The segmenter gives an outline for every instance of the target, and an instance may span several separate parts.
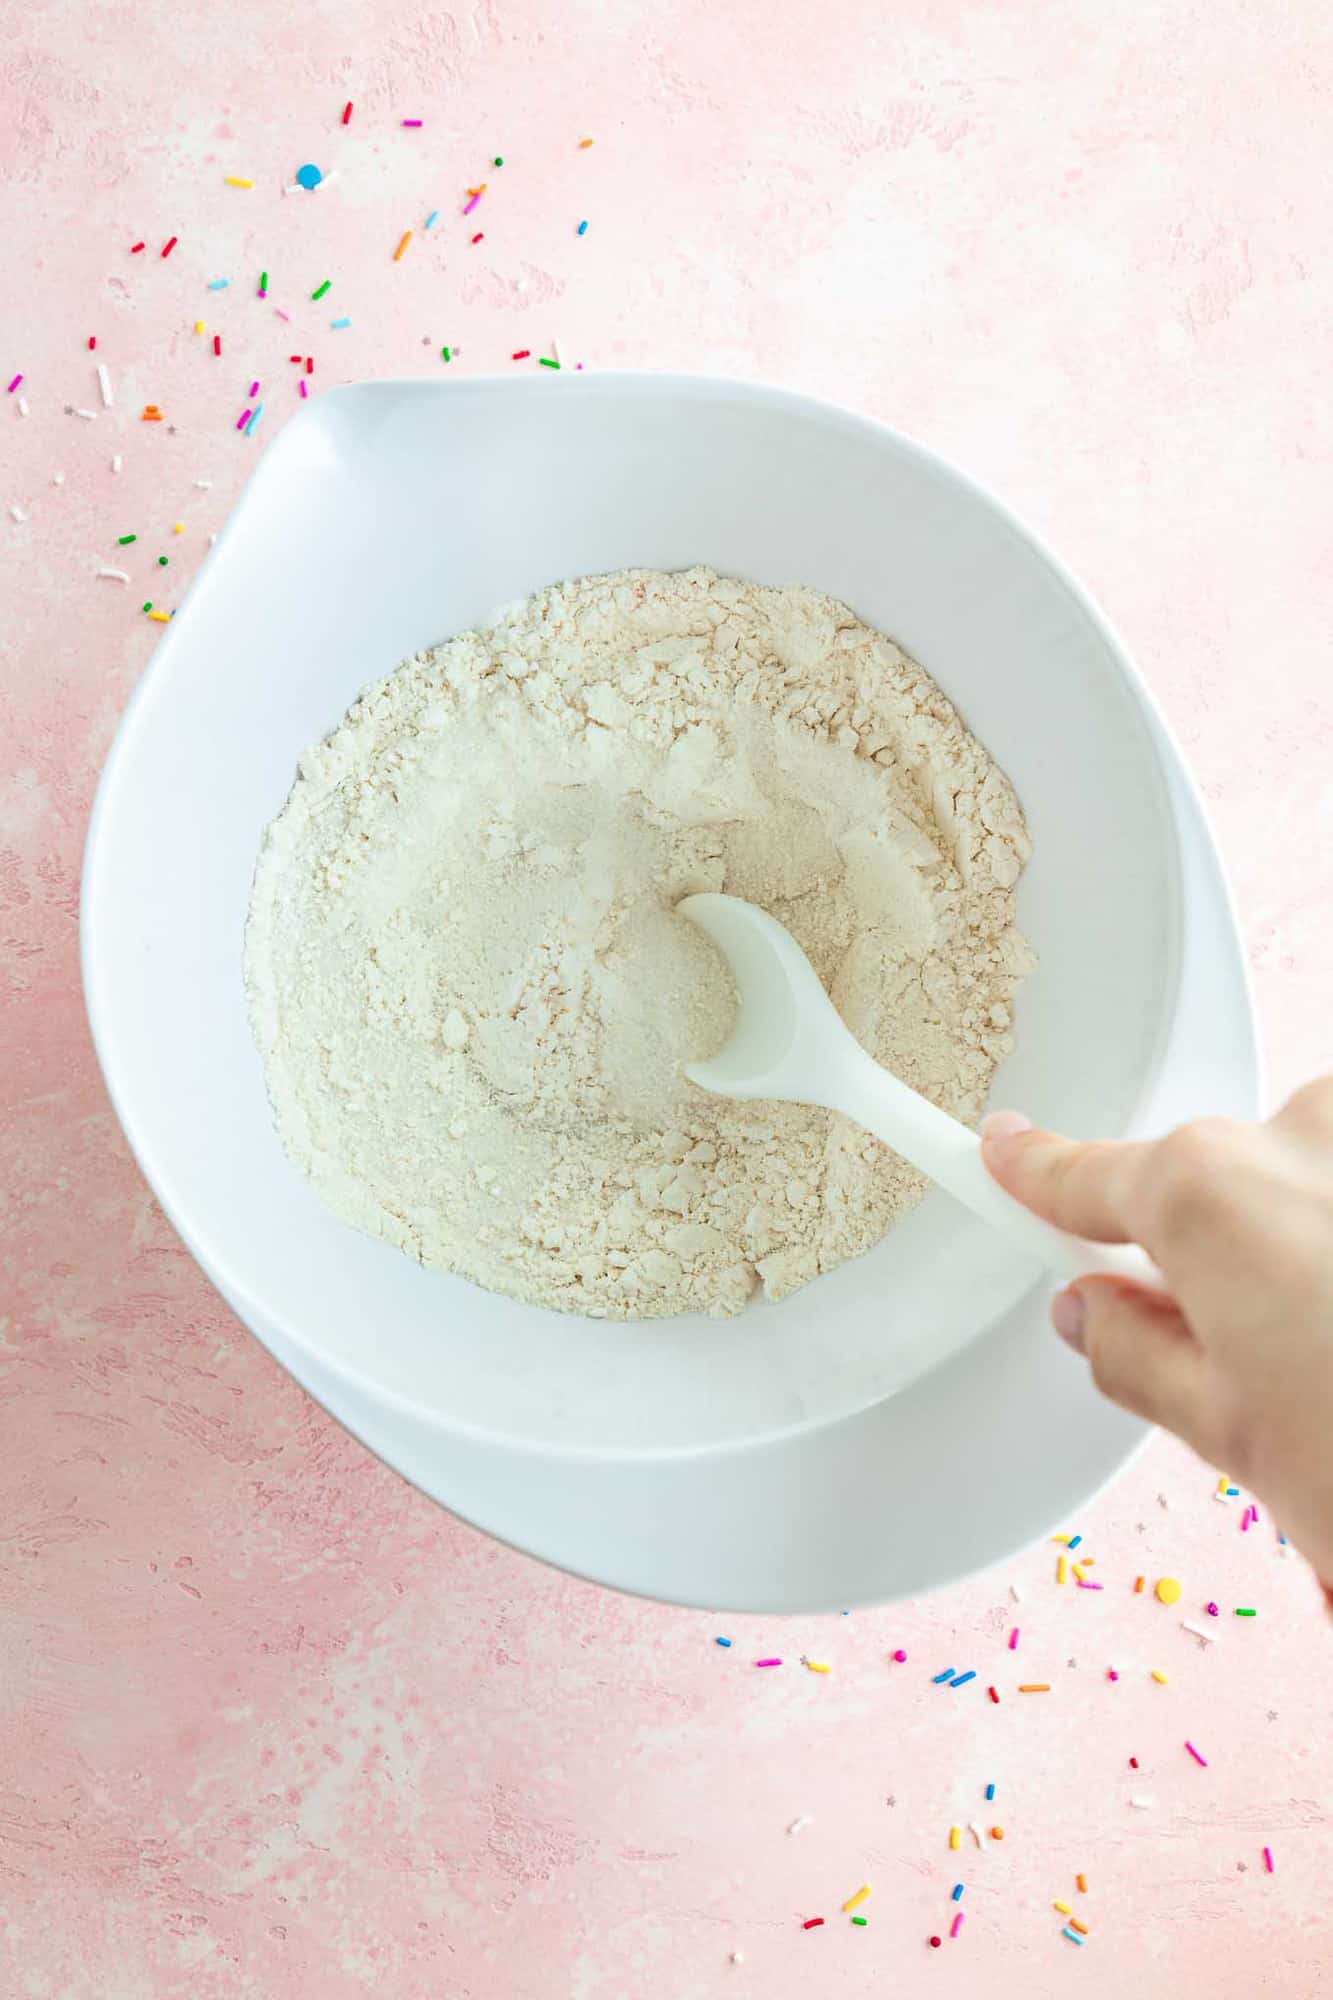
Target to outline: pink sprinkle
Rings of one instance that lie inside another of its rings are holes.
[[[1258,1526],[1260,1519],[1259,1511],[1256,1504],[1251,1504],[1250,1511],[1251,1519],[1254,1524]]]
[[[1008,1649],[1012,1651],[1016,1650],[1018,1641],[1020,1634],[1020,1628],[1012,1628],[1008,1642]]]
[[[478,204],[481,197],[479,193],[472,196],[462,212],[464,217],[470,214]]]
[[[420,119],[405,119],[401,121],[404,128],[420,128],[424,122]]]
[[[299,382],[299,391],[300,395],[303,399],[308,397],[307,383],[306,378],[302,376]]]
[[[1242,1532],[1247,1532],[1251,1523],[1252,1508],[1247,1506],[1241,1521],[1241,1528]]]
[[[252,414],[252,410],[246,409],[242,413],[237,422],[236,429],[239,431],[244,429]]]
[[[1271,1850],[1267,1845],[1262,1850],[1264,1859],[1266,1872],[1272,1874],[1274,1871],[1274,1865]]]
[[[1210,1601],[1206,1607],[1207,1614],[1216,1618],[1219,1614],[1219,1609],[1216,1601]]]
[[[783,1663],[780,1657],[757,1660],[755,1665],[760,1668],[767,1668],[779,1666]]]
[[[260,384],[258,380],[252,382],[248,394],[251,399],[257,396],[259,390]]]
[[[956,1915],[951,1925],[949,1935],[951,1939],[957,1937],[960,1931],[964,1921],[964,1913],[960,1911]]]
[[[899,1663],[905,1663],[908,1657],[907,1652],[900,1648],[895,1650],[892,1656],[895,1661]]]
[[[14,393],[20,385],[24,378],[21,372],[14,376],[8,385],[7,393]]]
[[[1207,1767],[1207,1761],[1190,1741],[1186,1740],[1184,1747],[1198,1764],[1203,1767]]]
[[[1118,1671],[1114,1669],[1107,1669],[1107,1677],[1109,1681],[1117,1682],[1120,1677]]]
[[[277,316],[285,321],[290,321],[292,315],[286,310],[280,307],[274,309]]]
[[[1097,1591],[1102,1590],[1104,1587],[1101,1583],[1093,1581],[1081,1579],[1076,1579],[1077,1587],[1083,1589]]]

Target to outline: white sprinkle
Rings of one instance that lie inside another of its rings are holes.
[[[282,190],[284,196],[293,195],[305,192],[299,182],[286,185]]]
[[[801,1815],[788,1826],[787,1831],[789,1835],[796,1835],[813,1822],[813,1815]]]
[[[564,363],[564,357],[558,337],[553,336],[551,342],[552,356],[563,369]]]
[[[744,1956],[743,1952],[737,1951],[733,1951],[730,1956],[731,1963],[735,1965],[740,1965],[744,1963]]]
[[[97,412],[93,410],[80,407],[75,407],[71,413],[84,420],[96,420]]]
[[[968,1830],[972,1835],[978,1849],[983,1849],[983,1838],[981,1829],[976,1822],[968,1822]]]
[[[116,454],[112,456],[111,467],[112,472],[117,474],[121,472],[123,462],[121,454]]]
[[[1216,1643],[1216,1634],[1190,1621],[1183,1621],[1181,1623],[1181,1628],[1196,1636],[1202,1641],[1208,1644]]]
[[[197,490],[211,490],[213,482],[206,480],[198,479],[193,482]]]
[[[96,575],[100,578],[115,580],[128,584],[131,579],[128,572],[114,567],[104,566],[97,570]]]
[[[1131,1807],[1143,1810],[1153,1809],[1154,1801],[1140,1796],[1131,1796],[1128,1802]]]
[[[1015,1584],[1011,1583],[1009,1587],[1009,1591],[1012,1601],[1018,1603],[1023,1601],[1023,1594],[1019,1587]]]
[[[29,404],[25,397],[19,396],[17,400],[17,406],[20,416],[27,417],[29,413]]]
[[[112,387],[108,371],[105,364],[98,363],[97,374],[103,407],[108,408],[112,407],[113,401]]]
[[[57,486],[63,485],[65,476],[63,471],[57,471],[52,478],[52,483]]]
[[[16,503],[11,503],[10,508],[11,515],[15,522],[22,523],[27,521],[28,516],[20,506]]]
[[[1229,1504],[1227,1496],[1220,1492],[1214,1491],[1212,1498],[1220,1504]]]

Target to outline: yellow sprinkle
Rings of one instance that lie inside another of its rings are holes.
[[[204,321],[195,321],[194,328],[196,335],[202,334],[206,331],[206,327]]]
[[[1068,1535],[1057,1535],[1051,1539],[1056,1544],[1068,1547],[1073,1538]]]
[[[185,524],[181,521],[177,521],[174,525],[173,532],[177,534],[183,534],[185,531]]]
[[[1182,1594],[1182,1586],[1178,1580],[1172,1577],[1161,1577],[1155,1585],[1155,1593],[1159,1601],[1168,1605],[1173,1604],[1179,1600]]]
[[[1219,1477],[1217,1492],[1225,1497],[1228,1487],[1231,1482],[1226,1474]]]
[[[949,1837],[949,1846],[951,1850],[959,1850],[961,1842],[961,1830],[957,1825],[951,1826]]]
[[[151,620],[158,622],[170,622],[171,614],[168,612],[160,610],[153,610],[148,614]]]
[[[805,1659],[803,1663],[809,1671],[817,1673],[826,1674],[832,1670],[829,1663]]]
[[[226,185],[247,189],[253,188],[254,184],[252,179],[234,176],[226,176]]]
[[[1160,1670],[1153,1669],[1151,1676],[1155,1682],[1164,1685],[1168,1684],[1168,1675]]]
[[[1075,1578],[1079,1581],[1086,1581],[1086,1575],[1085,1566],[1080,1563],[1076,1562],[1072,1564],[1072,1572]]]
[[[1072,1915],[1072,1907],[1065,1902],[1056,1899],[1053,1906],[1057,1912],[1067,1916]]]
[[[399,261],[405,252],[412,238],[413,232],[409,230],[404,232],[393,254],[393,261]]]
[[[1059,1585],[1066,1584],[1068,1579],[1068,1565],[1066,1557],[1062,1555],[1057,1562],[1056,1580]]]
[[[871,1887],[867,1884],[857,1891],[854,1896],[849,1899],[841,1906],[844,1913],[852,1911],[869,1898],[872,1892]]]

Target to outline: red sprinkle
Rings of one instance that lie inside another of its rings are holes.
[[[1000,1698],[994,1686],[990,1686],[987,1690],[990,1700],[994,1703],[998,1705]]]
[[[95,350],[97,343],[97,339],[95,335],[88,337],[88,350]]]
[[[1139,1769],[1139,1762],[1137,1757],[1130,1756],[1129,1764],[1132,1769]]]
[[[515,361],[531,357],[531,350],[520,350],[514,352],[511,357]]]
[[[166,243],[161,252],[162,258],[166,258],[177,244],[178,240],[177,236],[172,236]]]
[[[929,1943],[932,1948],[940,1948],[942,1940],[938,1935],[932,1935],[929,1939]]]
[[[808,1931],[813,1928],[824,1926],[825,1921],[821,1916],[816,1918],[805,1920],[802,1928]]]
[[[314,365],[312,357],[307,356],[305,363],[305,371],[307,375],[312,374]]]
[[[341,122],[345,126],[349,124],[351,119],[353,108],[352,102],[348,101],[344,109]]]
[[[289,356],[289,362],[300,364],[304,357],[299,354],[294,354]]]
[[[144,250],[146,244],[141,240],[131,247],[131,255]]]
[[[221,335],[215,334],[213,341],[213,349],[215,356],[220,356],[222,351]]]
[[[470,239],[472,244],[474,245],[482,241],[484,237],[484,232],[479,232]]]

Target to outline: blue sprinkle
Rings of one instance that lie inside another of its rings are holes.
[[[1228,1497],[1238,1497],[1240,1490],[1237,1486],[1230,1486],[1226,1489]]]
[[[938,1685],[953,1678],[955,1670],[951,1667],[933,1677],[934,1684]]]
[[[438,209],[431,212],[423,224],[424,229],[429,230],[434,224],[438,218],[439,213]]]
[[[308,190],[313,190],[321,183],[323,176],[321,169],[313,163],[308,163],[303,165],[298,169],[296,177],[299,185]]]
[[[1284,1534],[1280,1534],[1278,1538],[1280,1544],[1284,1545],[1288,1545],[1288,1539]]]
[[[720,1647],[726,1648],[730,1648],[733,1642],[729,1638],[718,1636],[715,1640],[715,1644]]]
[[[263,413],[265,405],[261,400],[256,406],[246,426],[245,435],[248,436],[252,435]]]
[[[589,226],[587,220],[582,220],[579,224],[577,230],[577,235],[581,237],[586,234]]]
[[[955,1688],[962,1686],[976,1677],[976,1670],[968,1670],[951,1681],[950,1685]]]
[[[231,280],[223,278],[218,280],[209,282],[207,289],[216,291],[223,289],[229,286]]]
[[[993,1782],[987,1785],[985,1793],[985,1797],[988,1802],[994,1800],[996,1788]]]
[[[1079,1546],[1083,1538],[1081,1534],[1077,1534],[1069,1540],[1068,1547],[1070,1553]]]
[[[960,1882],[953,1887],[952,1894],[952,1900],[956,1903],[962,1899],[964,1892],[964,1884]]]
[[[1082,1945],[1084,1941],[1082,1937],[1076,1932],[1066,1926],[1062,1934],[1077,1944]]]
[[[331,329],[338,330],[349,327],[352,323],[350,317],[343,317],[330,323]]]

